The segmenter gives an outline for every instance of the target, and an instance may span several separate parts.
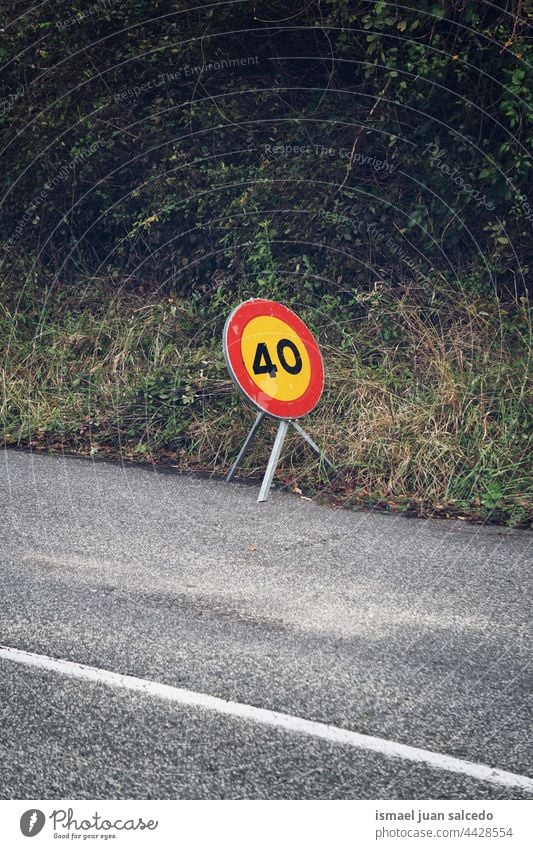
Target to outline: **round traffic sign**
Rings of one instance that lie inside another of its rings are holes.
[[[313,335],[301,319],[288,308],[276,302],[263,299],[252,299],[241,303],[229,316],[224,327],[223,342],[224,354],[229,371],[237,386],[256,407],[272,416],[282,419],[294,419],[306,415],[317,403],[322,393],[324,384],[324,374],[321,354]]]

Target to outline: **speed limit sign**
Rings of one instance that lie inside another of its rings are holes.
[[[296,420],[310,412],[319,401],[324,387],[324,370],[320,350],[310,330],[294,312],[280,303],[263,299],[253,299],[240,304],[229,316],[224,327],[223,340],[224,355],[230,373],[238,388],[260,412],[228,476],[228,481],[233,476],[265,415],[281,420],[259,499],[265,501],[289,423],[293,425],[315,451],[319,453],[328,465],[332,465]]]
[[[311,332],[300,318],[285,306],[276,302],[262,299],[254,299],[242,303],[228,317],[224,331],[224,352],[229,370],[237,386],[256,407],[271,416],[282,419],[294,419],[308,414],[318,402],[324,388],[324,372],[320,350]]]

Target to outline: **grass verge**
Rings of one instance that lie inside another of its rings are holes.
[[[381,283],[364,293],[342,293],[318,301],[295,289],[270,293],[290,305],[312,326],[323,350],[327,373],[326,393],[304,426],[327,451],[340,471],[331,477],[296,435],[289,439],[276,479],[298,494],[319,496],[346,506],[377,506],[424,515],[438,514],[526,527],[532,516],[530,385],[531,319],[525,298],[510,303],[442,284],[430,294],[408,288],[392,291]],[[166,464],[181,469],[225,473],[254,418],[231,385],[221,354],[221,333],[226,314],[244,295],[219,288],[206,299],[162,293],[138,282],[88,278],[63,284],[21,270],[6,272],[0,290],[1,423],[4,444]],[[261,476],[273,436],[273,424],[266,427],[250,455],[244,475]]]

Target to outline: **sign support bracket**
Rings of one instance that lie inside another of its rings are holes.
[[[335,471],[335,466],[300,425],[295,419],[281,419],[278,428],[257,501],[262,502],[267,500],[274,474],[278,464],[281,452],[289,426],[291,424],[313,450],[322,458],[325,464]],[[266,416],[265,412],[259,412],[226,478],[227,483],[231,480],[241,464],[248,449],[251,445],[261,423]]]
[[[230,482],[238,468],[241,464],[248,449],[251,445],[255,437],[257,431],[266,414],[263,412],[259,412],[245,440],[241,449],[226,478],[226,482]]]
[[[267,500],[275,471],[278,464],[281,452],[288,428],[289,424],[289,420],[281,420],[279,424],[278,429],[267,466],[259,494],[257,501],[262,502]]]

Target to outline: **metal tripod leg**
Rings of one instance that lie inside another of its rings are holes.
[[[245,440],[241,449],[228,474],[226,478],[227,482],[231,481],[232,478],[242,461],[255,436],[257,430],[262,421],[265,416],[264,412],[259,412]]]
[[[288,420],[281,420],[278,429],[263,481],[257,501],[262,502],[267,500],[272,481],[278,462],[289,424]]]
[[[333,471],[337,471],[333,464],[312,439],[302,428],[297,421],[291,420],[290,422],[292,425],[310,446],[324,461]]]

